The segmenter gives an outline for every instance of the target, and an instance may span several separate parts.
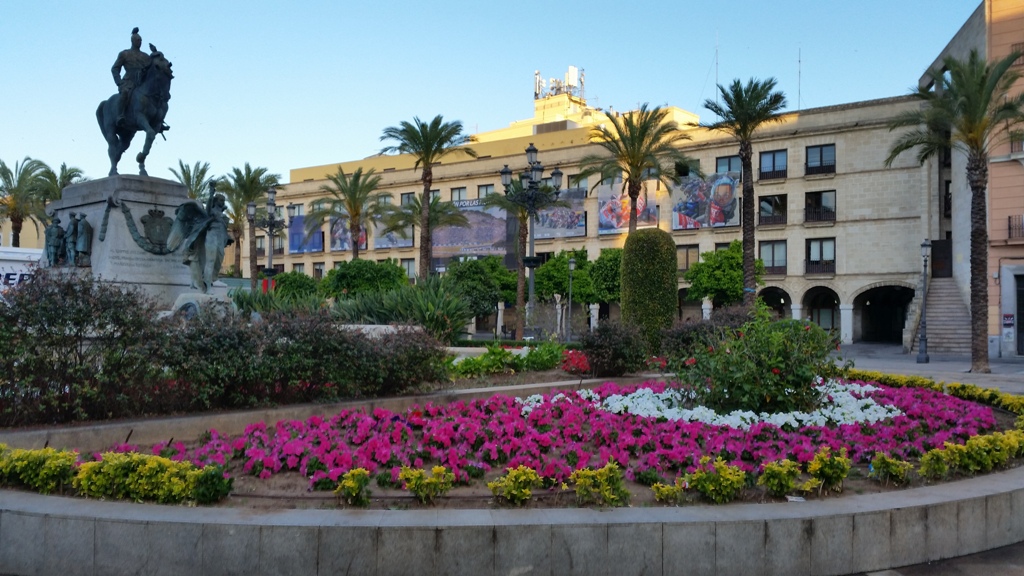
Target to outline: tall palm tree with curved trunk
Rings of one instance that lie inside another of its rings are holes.
[[[240,274],[241,264],[241,254],[239,242],[244,229],[248,228],[249,260],[249,268],[251,283],[251,288],[254,292],[257,287],[256,231],[254,226],[247,226],[246,207],[249,202],[264,204],[268,188],[280,185],[280,176],[276,174],[268,174],[268,169],[263,167],[252,168],[247,161],[243,169],[233,168],[231,173],[218,181],[217,188],[219,192],[224,193],[230,207],[227,212],[232,221],[229,227],[229,232],[235,242],[235,271]],[[273,250],[273,239],[269,238],[267,249]]]
[[[680,164],[696,168],[698,163],[680,151],[677,146],[690,139],[674,121],[668,120],[668,110],[659,107],[649,108],[646,102],[636,111],[625,113],[621,116],[608,116],[611,129],[602,125],[591,128],[590,141],[599,145],[607,154],[586,155],[580,162],[581,171],[576,177],[577,181],[595,175],[600,177],[594,187],[603,182],[612,182],[621,175],[624,189],[630,199],[629,233],[635,232],[637,224],[637,200],[642,191],[646,194],[645,181],[652,179],[659,180],[668,187],[676,178],[676,165]]]
[[[16,162],[13,170],[0,159],[0,220],[11,219],[12,247],[20,247],[20,236],[25,220],[32,221],[38,232],[40,223],[45,220],[43,193],[45,186],[44,173],[49,169],[44,162],[26,157],[21,163]]]
[[[744,292],[743,303],[748,306],[753,304],[756,296],[755,237],[755,204],[752,163],[752,140],[755,131],[767,124],[781,121],[781,113],[787,104],[785,94],[775,90],[777,81],[773,78],[762,80],[751,78],[745,85],[735,78],[728,88],[718,85],[723,104],[707,99],[702,106],[720,118],[715,122],[699,125],[709,130],[724,132],[734,137],[739,143],[739,155],[741,163],[742,199],[741,225],[742,229],[742,257]]]
[[[43,179],[44,181],[41,194],[44,210],[47,203],[61,199],[63,191],[68,186],[85,181],[86,179],[82,170],[76,167],[68,167],[66,163],[62,163],[58,173],[48,167],[43,171]]]
[[[495,207],[505,210],[509,217],[514,217],[518,222],[518,232],[516,246],[517,272],[516,307],[517,312],[516,325],[517,334],[524,335],[526,318],[525,310],[526,302],[526,268],[523,259],[527,254],[529,215],[528,207],[525,202],[516,202],[514,198],[523,198],[523,193],[522,183],[518,180],[512,180],[507,194],[490,194],[483,200],[482,204],[487,207]],[[543,184],[539,189],[539,195],[534,198],[536,210],[558,207],[569,207],[568,203],[560,200],[552,187]]]
[[[189,166],[179,159],[177,169],[173,168],[168,168],[178,181],[188,189],[188,197],[192,199],[197,199],[204,203],[207,199],[209,183],[215,179],[209,175],[210,170],[210,166],[208,162],[201,163],[197,161],[193,166]]]
[[[433,179],[433,166],[444,158],[457,153],[462,153],[474,158],[477,156],[475,150],[465,145],[475,140],[471,135],[463,134],[463,127],[460,121],[444,122],[442,115],[437,115],[428,123],[414,117],[413,122],[402,121],[400,125],[384,128],[380,141],[393,141],[394,144],[383,148],[379,154],[409,154],[415,158],[414,167],[421,168],[421,181],[424,185],[421,201],[419,263],[418,273],[421,280],[426,280],[431,267],[432,253],[431,228],[428,224],[429,220],[429,213],[432,203],[429,197]]]
[[[332,218],[347,219],[352,248],[353,260],[359,259],[360,249],[358,241],[361,229],[366,226],[367,220],[377,218],[383,214],[387,206],[383,202],[383,198],[390,198],[390,194],[377,191],[382,178],[371,167],[365,174],[360,166],[349,177],[340,168],[336,174],[326,176],[330,183],[321,186],[318,191],[331,195],[313,201],[305,226],[305,233],[307,238],[320,231],[324,222]]]
[[[1010,68],[1021,55],[1015,52],[993,63],[987,62],[973,49],[967,59],[945,58],[941,68],[929,71],[933,89],[921,88],[911,94],[924,103],[920,109],[907,112],[890,121],[890,129],[909,128],[893,144],[885,163],[888,168],[903,151],[917,149],[917,160],[921,163],[940,152],[954,147],[966,156],[966,179],[971,191],[970,246],[971,372],[990,373],[988,354],[988,221],[986,205],[989,154],[993,145],[1021,136],[1020,128],[1024,122],[1024,92],[1010,96],[1011,87],[1022,75]]]

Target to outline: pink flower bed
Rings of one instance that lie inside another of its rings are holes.
[[[152,450],[179,460],[188,459],[198,465],[231,463],[244,473],[266,478],[285,471],[298,471],[320,487],[332,486],[343,473],[360,466],[375,474],[387,471],[395,481],[402,465],[417,467],[439,464],[450,468],[459,480],[469,480],[469,473],[525,465],[561,483],[576,469],[601,466],[613,459],[626,469],[628,478],[650,469],[669,479],[683,471],[692,471],[701,456],[721,457],[751,473],[762,463],[788,457],[804,464],[823,446],[846,449],[855,462],[867,462],[877,450],[909,460],[947,441],[963,443],[968,437],[994,429],[996,421],[990,408],[925,389],[880,387],[870,395],[877,403],[897,406],[904,414],[875,424],[848,424],[832,427],[810,426],[788,431],[771,424],[755,424],[747,430],[697,423],[608,413],[596,403],[567,392],[569,400],[545,401],[524,416],[520,402],[499,394],[486,399],[440,406],[430,404],[403,412],[347,410],[333,416],[278,422],[271,430],[264,422],[249,425],[241,437],[231,438],[211,430],[209,438],[191,450],[181,443],[169,447],[158,443]],[[607,383],[594,390],[602,399],[613,394],[627,394],[640,387],[663,391],[665,384],[651,382],[629,387]]]

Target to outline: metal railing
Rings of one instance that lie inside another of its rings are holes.
[[[836,167],[834,162],[827,164],[822,164],[815,166],[805,165],[805,175],[830,174],[834,174],[836,170]]]
[[[1024,215],[1012,215],[1008,217],[1008,237],[1012,239],[1024,238]]]
[[[821,222],[836,221],[836,213],[834,209],[823,207],[805,207],[805,222]]]
[[[787,218],[785,213],[779,214],[758,214],[758,225],[785,225],[787,222]]]
[[[782,265],[780,266],[765,266],[765,275],[781,275],[783,276],[787,274],[787,265]]]
[[[265,248],[257,248],[256,251],[256,256],[259,257],[263,257],[267,254]]]
[[[831,260],[827,261],[805,261],[805,274],[834,274],[836,270],[836,264],[835,260]]]
[[[779,170],[767,171],[761,171],[759,174],[759,180],[782,179],[787,178],[788,174],[788,169],[784,169]]]

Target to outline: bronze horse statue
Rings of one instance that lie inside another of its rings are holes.
[[[123,123],[118,124],[118,104],[119,94],[115,94],[106,100],[101,102],[95,113],[102,133],[108,144],[108,154],[111,164],[109,176],[118,175],[117,165],[122,155],[128,148],[137,131],[145,132],[146,138],[143,150],[136,156],[141,176],[148,176],[145,167],[145,160],[149,153],[156,135],[161,134],[170,128],[164,122],[170,96],[169,91],[172,77],[171,64],[151,43],[151,61],[145,72],[143,82],[132,91]]]

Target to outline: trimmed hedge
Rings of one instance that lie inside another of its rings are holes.
[[[621,275],[621,305],[623,322],[639,326],[646,342],[646,353],[656,354],[661,351],[661,333],[672,326],[678,304],[678,283],[676,247],[671,235],[667,232],[656,228],[638,230],[628,235],[623,248]]]

